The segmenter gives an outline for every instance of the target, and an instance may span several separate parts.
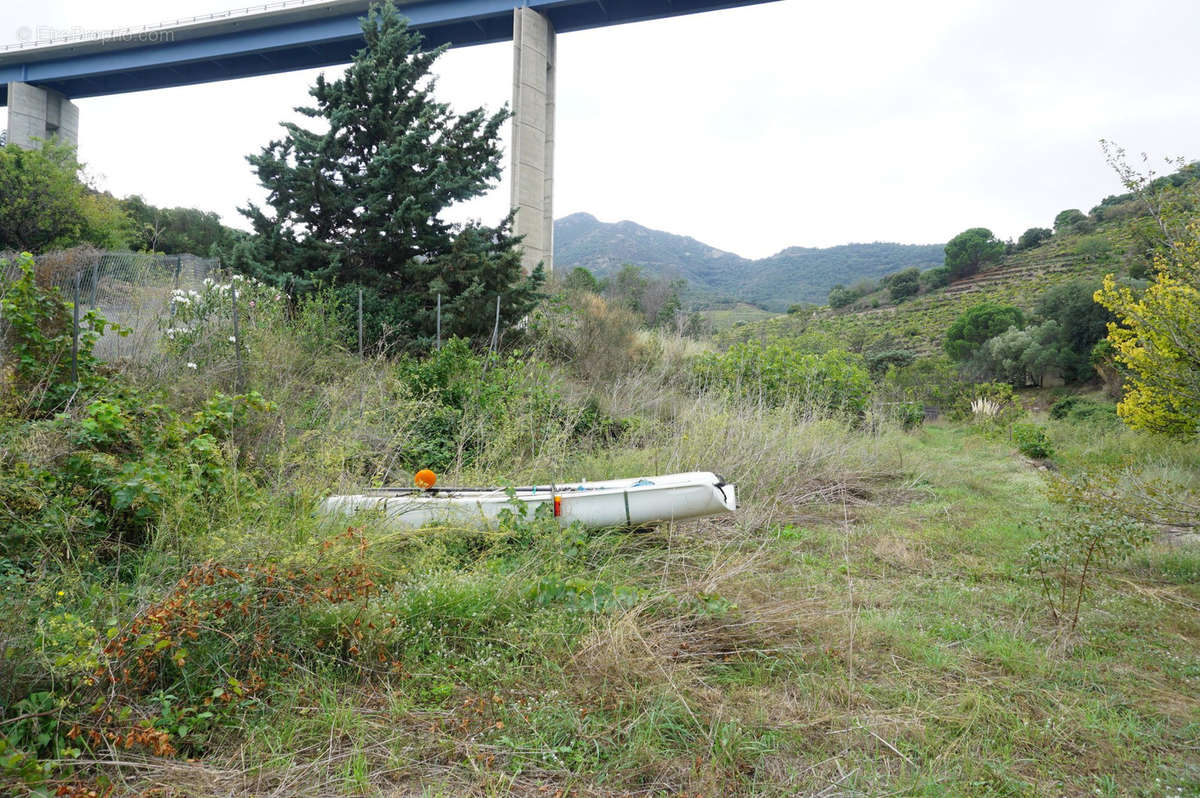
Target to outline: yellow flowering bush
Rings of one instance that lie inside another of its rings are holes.
[[[1118,284],[1112,274],[1108,275],[1094,298],[1117,316],[1119,321],[1109,324],[1108,341],[1112,344],[1116,359],[1129,373],[1124,396],[1118,407],[1118,413],[1131,427],[1175,435],[1193,435],[1200,431],[1200,221],[1194,221],[1188,228],[1189,235],[1155,258],[1155,280],[1140,294],[1126,285]]]

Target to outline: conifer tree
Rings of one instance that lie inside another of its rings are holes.
[[[240,211],[251,221],[256,235],[232,253],[233,266],[304,293],[321,283],[337,285],[349,295],[363,288],[368,308],[367,334],[375,339],[389,329],[409,344],[433,336],[435,295],[443,294],[443,334],[490,335],[496,297],[500,294],[503,320],[512,324],[526,315],[537,299],[542,272],[523,277],[510,215],[493,227],[476,222],[457,226],[443,219],[446,208],[492,188],[501,175],[500,127],[511,116],[506,108],[489,115],[482,107],[459,114],[433,96],[435,81],[430,69],[445,48],[422,52],[420,39],[390,3],[373,7],[362,23],[366,44],[340,79],[329,81],[320,75],[310,91],[314,105],[295,109],[302,115],[325,122],[320,131],[284,122],[285,135],[248,158],[267,192],[270,212],[251,203]]]

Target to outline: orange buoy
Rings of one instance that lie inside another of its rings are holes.
[[[415,474],[414,478],[414,482],[417,487],[426,490],[430,489],[436,484],[437,476],[431,469],[422,469]]]

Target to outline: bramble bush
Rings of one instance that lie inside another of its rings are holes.
[[[182,670],[187,655],[180,650],[188,633],[154,637],[168,618],[160,602],[145,600],[128,581],[152,548],[167,505],[205,512],[235,496],[252,497],[257,489],[249,474],[234,467],[232,436],[271,405],[257,394],[212,396],[189,416],[138,390],[103,365],[91,349],[107,325],[100,313],[89,313],[79,341],[77,381],[70,374],[71,307],[56,290],[44,290],[34,282],[31,259],[24,257],[19,275],[4,297],[4,312],[12,327],[5,341],[10,368],[3,376],[7,411],[0,422],[0,579],[0,791],[15,779],[26,785],[67,786],[71,760],[86,752],[98,754],[108,747],[137,747],[156,755],[173,754],[183,723],[164,730],[150,691],[182,689],[159,669],[155,678],[135,686],[129,681],[155,662],[172,656],[172,667]],[[219,652],[207,658],[209,679],[185,673],[187,689],[228,689],[227,679],[242,679],[235,657]],[[195,595],[177,600],[172,609],[194,613],[207,608]],[[212,639],[221,645],[241,639],[227,629]],[[217,623],[208,616],[198,628],[211,636]],[[128,629],[117,619],[125,609],[134,613]],[[245,580],[234,592],[245,598]],[[193,724],[204,710],[190,710]],[[158,698],[159,709],[175,699]]]
[[[10,284],[0,301],[0,314],[6,322],[5,338],[0,344],[6,351],[3,393],[0,397],[0,407],[23,417],[46,417],[64,408],[73,397],[86,396],[102,385],[106,379],[104,365],[93,353],[93,347],[108,328],[120,335],[127,335],[129,331],[109,323],[96,309],[81,315],[76,365],[76,379],[72,382],[73,308],[56,289],[44,290],[36,284],[33,255],[23,252],[16,261],[20,276]]]

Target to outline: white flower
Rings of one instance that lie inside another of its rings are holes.
[[[228,340],[231,342],[236,343],[236,339],[234,335],[233,337],[232,335],[228,337]]]
[[[243,276],[236,274],[232,275],[232,280],[235,280],[240,281],[244,279]]]
[[[187,366],[189,369],[196,370],[198,365],[194,362],[189,362],[188,361]]]

